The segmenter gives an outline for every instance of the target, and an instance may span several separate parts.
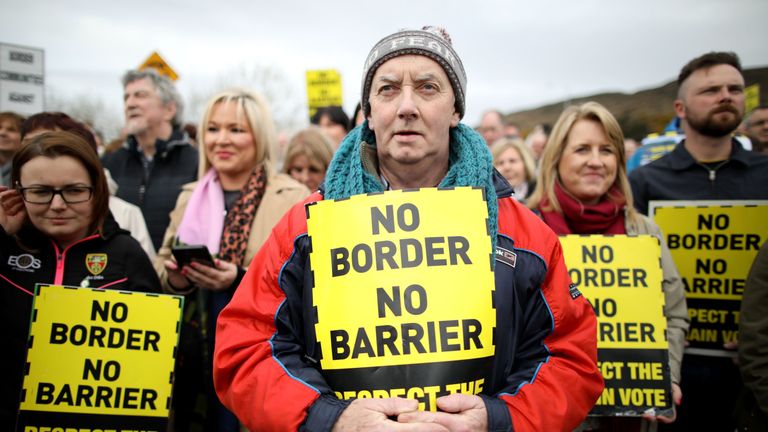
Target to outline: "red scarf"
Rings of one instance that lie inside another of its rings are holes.
[[[555,211],[541,211],[542,217],[546,224],[558,235],[577,234],[626,234],[624,209],[626,201],[623,195],[615,185],[609,190],[597,204],[590,205],[582,203],[565,191],[557,181],[554,188],[555,195],[563,212],[559,213]],[[545,196],[541,202],[540,209],[546,208],[550,200]]]

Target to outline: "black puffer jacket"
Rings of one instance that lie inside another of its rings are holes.
[[[197,180],[198,168],[198,151],[188,143],[186,135],[181,130],[174,130],[168,141],[157,140],[156,145],[156,153],[145,172],[143,156],[134,137],[129,136],[125,146],[113,153],[104,156],[102,162],[118,185],[117,197],[141,207],[155,250],[159,249],[169,222],[169,214],[174,208],[179,194],[183,185]]]

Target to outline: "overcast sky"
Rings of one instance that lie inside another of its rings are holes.
[[[120,115],[122,90],[118,79],[125,70],[138,66],[154,49],[159,51],[180,76],[178,85],[183,95],[212,91],[217,78],[243,65],[257,64],[282,70],[290,86],[285,97],[300,106],[305,103],[304,70],[334,68],[342,73],[345,109],[350,113],[359,97],[362,64],[373,43],[395,30],[432,24],[446,27],[468,74],[466,123],[476,125],[483,110],[495,107],[505,112],[534,107],[565,98],[605,91],[635,92],[674,79],[683,63],[709,50],[733,50],[739,54],[745,67],[768,65],[768,0],[579,0],[510,1],[390,0],[383,2],[349,1],[265,1],[253,0],[219,1],[177,0],[86,1],[0,0],[0,42],[44,48],[46,82],[57,96],[68,97],[83,94],[102,98],[109,109]]]

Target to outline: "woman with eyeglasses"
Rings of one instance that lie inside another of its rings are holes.
[[[209,100],[198,130],[201,155],[197,181],[184,186],[179,196],[155,264],[165,290],[173,293],[186,294],[185,316],[182,328],[173,400],[173,424],[176,431],[239,431],[237,419],[219,401],[213,389],[212,362],[216,321],[219,313],[230,301],[245,273],[245,269],[271,232],[272,228],[288,209],[309,195],[308,189],[285,174],[275,172],[270,163],[277,139],[268,105],[260,95],[245,89],[234,89],[219,93]],[[213,267],[196,261],[182,266],[172,258],[173,246],[182,245],[206,245],[213,258]]]
[[[0,369],[3,373],[0,407],[0,430],[13,430],[20,394],[33,294],[37,283],[137,291],[160,292],[160,283],[151,262],[137,241],[108,216],[109,192],[102,166],[95,151],[82,138],[67,132],[49,132],[34,137],[15,154],[12,163],[11,179],[14,189],[0,186],[0,327],[4,336],[3,353],[0,357]]]
[[[316,127],[310,127],[295,134],[291,139],[286,150],[283,168],[283,172],[305,185],[312,191],[318,190],[320,184],[324,179],[326,171],[333,156],[333,149],[330,140]]]

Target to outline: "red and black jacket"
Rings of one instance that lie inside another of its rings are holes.
[[[603,381],[596,363],[596,319],[589,303],[571,285],[557,236],[536,216],[512,197],[509,185],[496,174],[499,215],[499,233],[496,246],[516,253],[516,265],[512,267],[497,261],[495,269],[496,295],[496,353],[490,379],[481,395],[488,411],[489,431],[514,430],[518,431],[571,430],[587,415],[603,388]],[[251,264],[233,299],[219,317],[214,364],[214,382],[220,399],[251,430],[279,431],[286,430],[331,430],[338,417],[349,403],[336,397],[313,360],[314,329],[312,320],[307,318],[312,312],[309,242],[304,205],[300,203],[285,215]],[[321,193],[314,193],[304,203],[323,200]]]

